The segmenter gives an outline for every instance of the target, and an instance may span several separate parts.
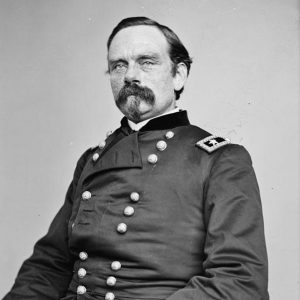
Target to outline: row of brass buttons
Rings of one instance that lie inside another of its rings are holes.
[[[130,217],[136,212],[132,206],[126,206],[123,212],[125,216]],[[127,233],[127,224],[123,223],[119,223],[117,226],[117,231],[122,234]],[[164,151],[167,147],[167,143],[163,140],[159,140],[156,145],[157,150]],[[116,285],[117,280],[115,276],[109,276],[106,281],[106,284],[111,287]],[[158,160],[158,156],[155,154],[150,154],[147,159],[150,164],[156,164]],[[113,271],[117,271],[121,269],[121,263],[118,261],[113,261],[111,264],[111,268]],[[140,196],[137,192],[133,192],[129,195],[132,202],[137,202],[140,200]],[[81,295],[86,293],[86,287],[80,284],[77,289],[77,294]],[[79,268],[78,273],[78,278],[85,278],[87,271],[83,268]],[[85,191],[82,195],[82,200],[87,200],[91,198],[91,191]],[[105,296],[105,300],[115,300],[115,295],[111,292],[107,292]],[[89,255],[83,251],[79,253],[79,258],[83,261],[87,259]],[[170,139],[173,138],[174,134],[172,131],[168,131],[165,135],[166,139]],[[95,152],[92,158],[94,162],[98,160],[100,154]],[[99,144],[99,148],[102,149],[105,147],[105,141]]]

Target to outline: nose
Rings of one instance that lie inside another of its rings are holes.
[[[136,64],[129,64],[126,71],[124,79],[124,82],[127,84],[137,83],[138,85],[140,82],[140,71]]]

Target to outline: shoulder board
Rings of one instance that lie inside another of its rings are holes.
[[[95,146],[90,147],[91,152],[92,151],[96,150],[99,146],[100,142],[98,145],[93,145]]]
[[[96,146],[91,146],[90,149],[92,151],[96,149],[97,147],[98,149],[98,145],[94,145]]]
[[[214,135],[211,135],[197,142],[196,144],[198,147],[203,149],[209,153],[211,153],[223,146],[230,143],[230,141],[229,139]]]
[[[102,140],[104,141],[99,142],[99,144],[94,146],[90,147],[90,150],[94,151],[95,150],[98,148],[101,150],[105,147],[106,143],[106,141]]]

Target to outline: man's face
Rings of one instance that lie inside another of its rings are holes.
[[[162,33],[155,27],[151,26],[140,25],[123,29],[116,34],[111,43],[108,53],[108,63],[111,85],[114,98],[117,105],[124,115],[129,119],[135,122],[142,121],[161,114],[175,108],[175,96],[174,92],[175,76],[172,75],[172,63],[170,59],[168,51],[169,47],[166,39]]]

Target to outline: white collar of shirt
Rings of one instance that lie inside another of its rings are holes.
[[[158,117],[169,114],[175,113],[180,111],[180,108],[176,107],[176,108],[170,111],[166,112],[162,114],[146,120],[142,121],[138,123],[135,123],[128,119],[128,124],[131,129],[135,131],[138,131],[144,126],[151,120]]]

